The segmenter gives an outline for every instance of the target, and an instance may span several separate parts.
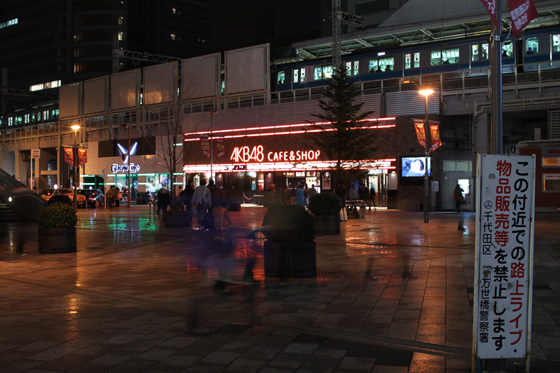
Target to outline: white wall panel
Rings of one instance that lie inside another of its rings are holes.
[[[177,95],[178,65],[178,61],[160,64],[143,68],[143,104],[148,105],[172,102],[174,103]]]
[[[220,57],[220,53],[182,60],[181,100],[219,97],[221,81],[220,77],[221,71],[221,55]]]
[[[111,95],[111,110],[116,110],[137,107],[139,102],[139,80],[140,70],[138,69],[128,71],[111,75],[110,89]]]
[[[267,92],[269,88],[269,43],[257,46],[230,51],[227,51],[225,55],[226,77],[226,95],[233,95],[241,93],[254,92]]]
[[[104,76],[102,77],[84,81],[84,115],[103,112],[107,111],[108,83],[108,76]]]
[[[82,82],[66,85],[59,87],[59,117],[62,118],[76,116],[81,114],[82,90]]]

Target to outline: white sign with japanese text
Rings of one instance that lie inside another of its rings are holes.
[[[474,307],[475,333],[477,357],[483,359],[526,358],[527,346],[529,342],[531,314],[534,203],[534,185],[535,163],[534,156],[479,155],[477,175],[478,179],[477,218],[477,248],[476,252],[477,274],[475,281],[476,294]]]

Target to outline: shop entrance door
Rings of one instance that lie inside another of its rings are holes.
[[[368,183],[369,187],[374,186],[376,192],[375,201],[375,207],[387,207],[387,175],[380,173],[381,174],[369,175],[368,179]]]

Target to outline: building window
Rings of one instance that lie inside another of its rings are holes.
[[[124,16],[123,18],[122,16],[118,18],[118,25],[123,25],[124,21]]]
[[[279,85],[285,84],[285,72],[283,71],[279,71],[277,77],[277,84],[281,84]]]
[[[376,72],[384,72],[393,71],[394,69],[394,57],[386,57],[382,58],[369,60],[369,67],[368,71],[371,73]]]
[[[526,41],[526,54],[534,54],[538,53],[538,39],[535,37],[531,38],[528,38]]]
[[[119,41],[123,41],[124,39],[124,32],[118,32],[118,39]]]
[[[452,48],[454,49],[437,50],[431,51],[431,56],[430,65],[435,66],[445,64],[454,64],[459,62],[459,48]]]
[[[556,34],[558,35],[552,35],[552,51],[555,52],[560,52],[560,34]]]
[[[543,157],[542,160],[542,166],[545,167],[558,167],[560,166],[559,162],[559,158],[556,157],[552,158],[547,158]]]
[[[560,174],[543,174],[543,192],[552,192],[556,193],[560,192]]]
[[[172,33],[170,35],[171,40],[176,40],[176,34]]]
[[[176,8],[172,8],[172,14],[177,14],[177,9]]]

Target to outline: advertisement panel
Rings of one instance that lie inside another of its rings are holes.
[[[534,187],[535,159],[531,156],[478,155],[478,173],[477,223],[476,232],[477,236],[474,317],[474,334],[476,351],[478,359],[526,358],[530,337],[532,285],[533,230],[534,214]]]

